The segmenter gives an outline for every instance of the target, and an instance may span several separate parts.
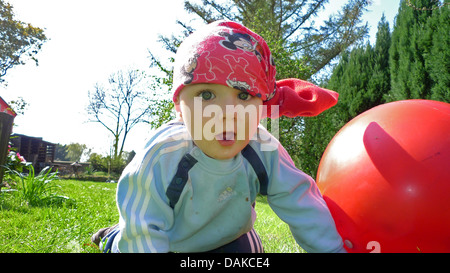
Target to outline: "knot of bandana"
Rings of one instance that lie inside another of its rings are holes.
[[[177,52],[174,68],[173,100],[177,101],[178,93],[187,85],[201,83],[210,83],[219,84],[247,92],[251,95],[261,98],[265,105],[279,105],[277,113],[273,113],[268,109],[267,115],[273,118],[277,118],[282,115],[290,117],[301,116],[314,116],[331,107],[337,103],[338,93],[318,87],[310,83],[297,79],[287,79],[276,82],[276,67],[270,50],[264,39],[239,23],[228,21],[216,21],[190,35],[180,46]]]

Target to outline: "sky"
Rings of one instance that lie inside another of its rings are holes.
[[[105,82],[112,73],[122,70],[133,68],[149,71],[150,60],[148,50],[162,60],[167,56],[158,40],[158,34],[169,35],[177,32],[176,19],[187,23],[194,17],[183,10],[183,0],[150,1],[145,0],[4,0],[12,5],[17,19],[45,29],[45,33],[49,39],[36,56],[39,61],[38,67],[31,61],[24,65],[15,67],[9,70],[6,76],[7,86],[0,86],[0,96],[7,102],[22,96],[28,104],[24,114],[16,117],[13,132],[42,138],[46,141],[63,144],[78,143],[85,144],[95,152],[106,155],[113,140],[110,134],[98,123],[89,122],[85,109],[88,104],[88,92],[94,90],[95,84]],[[374,0],[362,19],[368,22],[370,27],[370,43],[374,43],[378,24],[384,12],[392,30],[393,22],[398,10],[400,0]],[[125,151],[140,150],[151,130],[147,124],[136,125],[130,133],[125,146]],[[321,16],[326,19],[329,13],[335,13],[347,0],[330,0]],[[200,21],[193,20],[191,24],[198,25]]]

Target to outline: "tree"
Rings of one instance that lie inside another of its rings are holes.
[[[72,143],[68,145],[65,145],[67,153],[67,159],[70,161],[76,162],[80,162],[83,155],[85,155],[89,156],[91,149],[90,149],[84,144],[74,143]]]
[[[112,157],[114,159],[122,158],[123,150],[128,134],[135,125],[147,121],[150,111],[148,100],[149,96],[148,87],[145,74],[137,70],[129,70],[126,72],[120,71],[111,75],[108,81],[108,86],[103,86],[97,83],[94,88],[94,92],[89,92],[89,104],[86,110],[90,116],[90,121],[100,123],[113,136]]]
[[[431,78],[434,83],[431,89],[431,99],[446,102],[450,102],[450,24],[448,23],[450,20],[450,4],[447,0],[447,5],[433,11],[433,17],[429,22],[429,30],[433,32],[432,45],[429,57],[426,61],[426,66],[429,72]]]
[[[69,160],[67,156],[67,154],[66,145],[64,145],[57,143],[55,147],[55,160],[60,161],[67,161]]]
[[[162,72],[163,76],[155,75],[150,75],[150,84],[149,86],[152,91],[152,95],[149,106],[150,110],[150,126],[154,129],[158,128],[165,123],[175,118],[175,115],[173,114],[174,104],[172,98],[171,91],[173,83],[173,70],[165,67],[161,63],[158,59],[154,57],[152,53],[149,51],[151,62],[150,67],[156,67]],[[173,63],[174,59],[170,57],[170,62]]]
[[[366,0],[350,0],[336,15],[332,15],[324,22],[324,26],[315,27],[314,20],[329,0],[317,0],[303,1],[287,0],[281,1],[269,0],[239,1],[241,0],[225,1],[204,0],[202,4],[195,4],[185,0],[185,7],[188,12],[196,14],[207,23],[221,19],[227,19],[241,22],[264,38],[271,49],[277,63],[277,71],[280,78],[284,78],[303,70],[302,79],[308,79],[313,74],[319,71],[349,46],[361,40],[368,32],[367,24],[361,25],[361,16],[371,2]],[[292,70],[277,62],[296,62],[296,69]],[[277,54],[281,55],[277,58]]]
[[[95,153],[90,153],[88,162],[90,162],[92,167],[95,171],[108,173],[108,175],[113,177],[118,178],[123,171],[127,164],[129,164],[135,155],[134,151],[130,152],[124,152],[121,158],[114,159],[109,156],[103,156],[99,154]]]
[[[302,158],[300,166],[303,170],[315,178],[322,155],[330,141],[340,128],[353,118],[365,111],[384,102],[383,98],[390,90],[389,61],[389,50],[391,43],[391,35],[389,25],[384,15],[378,25],[378,30],[376,36],[376,43],[374,47],[368,43],[366,45],[356,47],[349,51],[345,51],[341,56],[339,62],[334,69],[327,86],[329,89],[336,90],[340,95],[338,105],[323,113],[317,117],[305,119],[304,131],[309,133],[303,134],[302,143],[302,148],[299,153]]]
[[[437,99],[446,101],[450,101],[449,86],[450,62],[448,58],[450,54],[449,33],[449,7],[447,2],[442,6],[439,0],[411,0],[402,2],[396,20],[392,37],[392,45],[390,49],[390,56],[391,92],[386,98],[389,101],[409,99]]]
[[[29,59],[33,60],[37,66],[38,62],[35,56],[39,51],[44,43],[47,39],[43,30],[26,23],[19,21],[14,18],[13,8],[10,4],[3,0],[0,0],[0,79],[0,83],[4,83],[5,81],[4,77],[9,69],[17,65],[22,65]]]
[[[61,161],[67,161],[80,162],[81,160],[89,157],[92,149],[88,148],[85,144],[73,143],[67,145],[57,144],[56,143],[55,152],[55,159]]]
[[[391,86],[391,81],[389,63],[389,50],[391,46],[391,33],[389,24],[386,20],[384,13],[378,25],[378,30],[376,36],[376,42],[373,53],[374,63],[372,74],[368,87],[367,95],[366,95],[369,99],[366,109],[363,109],[364,111],[369,109],[374,106],[378,105],[385,102],[384,96],[390,92]]]
[[[361,113],[371,108],[384,102],[383,98],[390,90],[389,51],[391,44],[391,37],[389,25],[384,15],[378,25],[378,30],[376,36],[376,44],[373,46],[368,43],[364,46],[360,46],[353,49],[349,53],[344,53],[339,63],[335,68],[327,87],[340,93],[339,104],[338,106],[340,118],[344,124]]]

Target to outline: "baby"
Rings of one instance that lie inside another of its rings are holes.
[[[119,224],[112,228],[100,230],[94,237],[99,241],[101,237],[106,252],[264,252],[260,239],[253,228],[256,217],[254,206],[257,193],[266,195],[271,208],[288,225],[297,243],[308,252],[344,252],[343,244],[330,213],[313,179],[296,168],[290,157],[275,137],[259,124],[262,117],[278,118],[281,114],[289,117],[317,115],[336,104],[338,94],[297,79],[275,80],[275,65],[266,42],[260,36],[236,22],[220,21],[211,24],[189,36],[181,45],[177,53],[174,72],[173,98],[179,118],[159,128],[123,172],[117,188],[117,204],[120,216]]]

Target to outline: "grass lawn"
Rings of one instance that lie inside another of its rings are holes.
[[[71,180],[61,180],[55,182],[61,186],[63,194],[75,200],[75,202],[67,202],[61,206],[48,206],[34,207],[30,206],[15,193],[0,193],[0,253],[50,253],[54,252],[61,253],[69,252],[98,253],[98,248],[93,246],[90,240],[91,235],[99,229],[118,223],[118,213],[115,203],[115,193],[117,184],[94,182],[86,182]],[[288,228],[271,210],[264,197],[258,197],[256,208],[258,216],[255,227],[261,238],[266,252],[273,253],[281,253],[304,252],[301,248],[296,244]]]

